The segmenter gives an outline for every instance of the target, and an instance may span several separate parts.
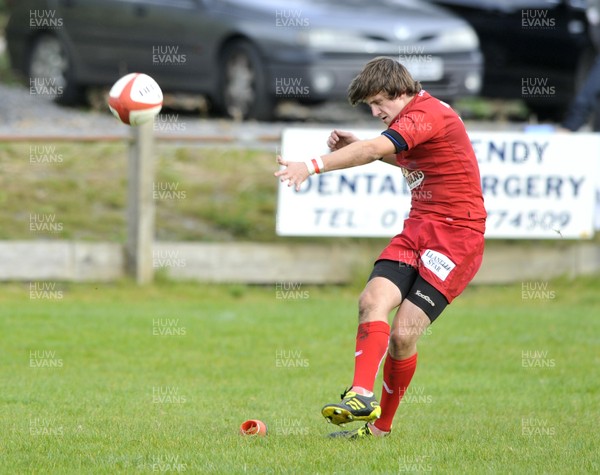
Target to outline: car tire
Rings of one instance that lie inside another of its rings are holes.
[[[219,87],[216,106],[217,110],[227,116],[238,120],[253,119],[268,121],[274,119],[275,101],[268,89],[268,75],[263,62],[256,48],[249,41],[235,41],[224,49],[220,59]]]
[[[36,38],[30,50],[28,62],[28,75],[37,93],[50,96],[58,103],[70,105],[80,102],[83,96],[83,89],[75,83],[72,58],[65,44],[56,35],[45,33]]]

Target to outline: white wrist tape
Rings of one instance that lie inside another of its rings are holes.
[[[319,156],[316,157],[306,161],[305,163],[308,169],[310,175],[323,173],[324,171],[324,164],[322,158]]]

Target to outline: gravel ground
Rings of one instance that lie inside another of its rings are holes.
[[[129,132],[129,128],[121,124],[108,112],[108,108],[102,110],[101,98],[94,101],[99,104],[96,108],[80,107],[68,107],[57,105],[48,97],[32,94],[26,86],[0,84],[0,135],[24,137],[29,136],[44,136],[119,135],[126,136]],[[203,117],[198,109],[191,112],[185,109],[164,109],[161,113],[165,125],[156,124],[158,134],[170,135],[177,134],[188,136],[251,135],[277,135],[282,128],[297,123],[314,125],[328,123],[343,123],[364,124],[373,123],[364,111],[354,110],[347,104],[331,104],[311,109],[290,104],[284,104],[278,109],[281,120],[271,123],[246,122],[241,123],[230,120]]]
[[[91,133],[104,134],[124,134],[122,127],[117,121],[108,114],[58,106],[49,98],[30,93],[28,88],[24,86],[19,86],[0,84],[0,136],[15,136],[19,137],[41,135],[61,135],[74,136]]]
[[[293,126],[321,126],[378,127],[379,123],[366,112],[343,103],[334,103],[309,108],[289,103],[280,105],[278,111],[280,120],[271,123],[245,122],[241,123],[230,120],[202,117],[198,108],[193,112],[183,109],[162,110],[161,121],[154,125],[158,136],[195,138],[217,142],[221,139],[233,139],[244,144],[265,142],[264,138],[278,137],[283,128]],[[118,122],[104,107],[102,95],[96,94],[96,108],[82,107],[66,107],[55,104],[50,98],[34,94],[25,86],[0,84],[0,137],[73,137],[105,135],[127,137],[132,129]],[[491,122],[469,122],[467,123],[469,130],[522,130],[524,124]]]

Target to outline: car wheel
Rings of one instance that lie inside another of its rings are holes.
[[[220,63],[220,85],[218,107],[224,114],[237,120],[248,119],[271,120],[274,116],[275,101],[268,91],[267,73],[259,54],[255,47],[247,41],[241,41],[230,44],[223,52]]]
[[[76,85],[73,79],[73,63],[66,46],[59,38],[51,34],[43,34],[36,39],[30,51],[28,67],[31,88],[38,95],[51,97],[57,102],[65,104],[72,104],[78,102],[82,96],[82,89]]]

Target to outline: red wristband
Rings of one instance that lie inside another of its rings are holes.
[[[319,165],[316,159],[313,158],[311,161],[314,167],[315,171],[317,174],[321,173],[321,168],[320,170]]]

